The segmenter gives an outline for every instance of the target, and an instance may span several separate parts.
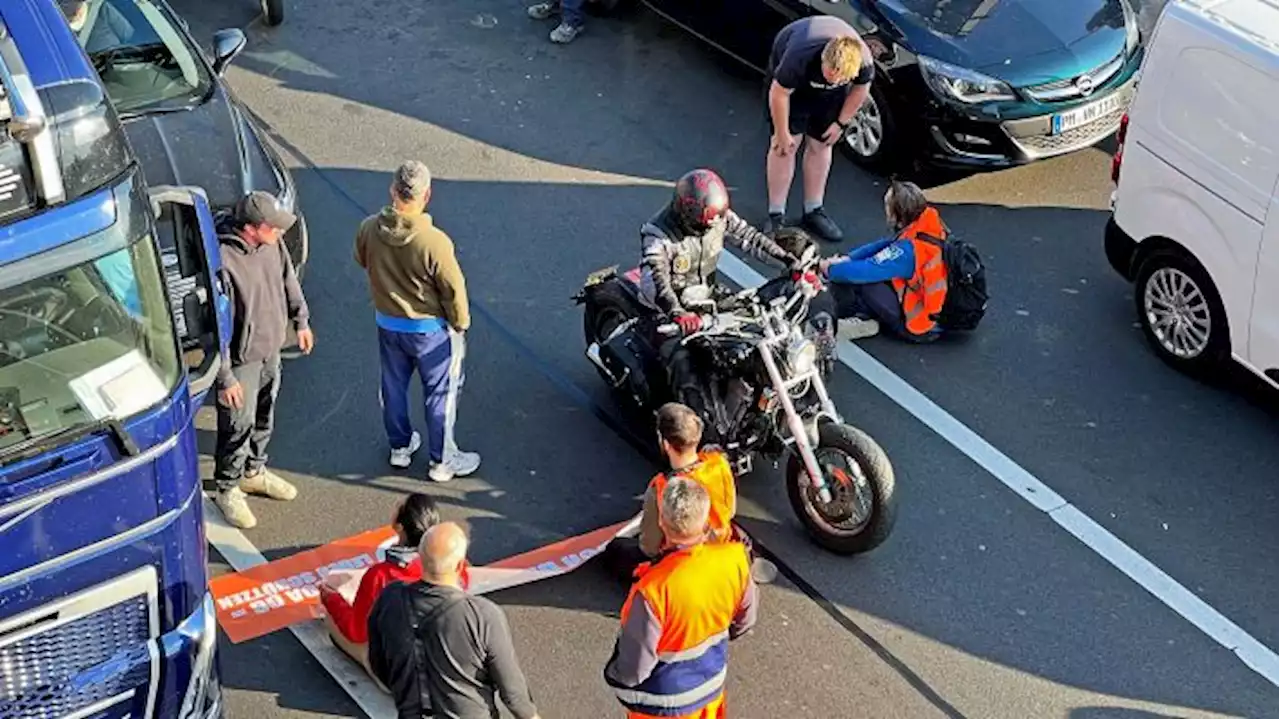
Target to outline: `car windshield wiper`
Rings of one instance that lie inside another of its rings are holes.
[[[198,107],[205,101],[201,98],[196,100],[178,105],[172,105],[156,107],[151,107],[145,106],[129,110],[121,111],[118,113],[120,120],[130,120],[138,117],[158,115],[190,111]]]
[[[132,437],[117,418],[107,417],[93,422],[74,425],[28,439],[0,451],[0,458],[7,463],[32,457],[57,445],[77,439],[84,436],[106,432],[110,434],[120,452],[128,456],[135,456],[140,453],[140,449]]]
[[[149,59],[155,56],[172,58],[172,54],[163,42],[152,42],[133,45],[120,45],[91,53],[90,58],[99,72],[121,60],[132,60]]]

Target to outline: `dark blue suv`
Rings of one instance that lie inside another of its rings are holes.
[[[3,0],[0,4],[0,717],[216,717],[222,713],[215,654],[215,612],[207,587],[206,545],[193,418],[226,351],[230,314],[219,283],[217,242],[209,205],[198,188],[144,186],[137,161],[95,71],[53,0]]]

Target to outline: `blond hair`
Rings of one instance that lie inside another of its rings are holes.
[[[852,36],[844,36],[835,38],[826,43],[821,56],[823,67],[830,71],[834,76],[834,81],[838,84],[844,84],[854,79],[861,69],[863,60],[861,40]]]

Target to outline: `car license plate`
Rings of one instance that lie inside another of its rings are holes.
[[[1097,101],[1065,113],[1056,114],[1052,116],[1052,124],[1051,135],[1058,135],[1101,118],[1121,107],[1128,94],[1122,91],[1118,91]]]

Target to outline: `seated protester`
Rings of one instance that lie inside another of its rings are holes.
[[[412,493],[406,497],[393,514],[392,525],[397,534],[397,544],[386,550],[385,559],[369,568],[362,578],[352,605],[336,589],[325,583],[320,584],[321,600],[327,612],[326,625],[335,645],[368,669],[367,628],[369,614],[379,594],[392,582],[415,582],[420,580],[422,575],[418,546],[427,531],[441,522],[436,502],[428,494]]]
[[[828,278],[836,317],[840,318],[840,337],[859,339],[877,334],[880,323],[889,326],[899,337],[917,342],[934,340],[941,332],[933,316],[941,311],[946,296],[947,282],[942,244],[946,237],[946,229],[936,209],[929,205],[921,189],[913,183],[893,181],[884,198],[886,218],[895,236],[866,244],[843,257],[837,256],[822,261],[821,270]]]

